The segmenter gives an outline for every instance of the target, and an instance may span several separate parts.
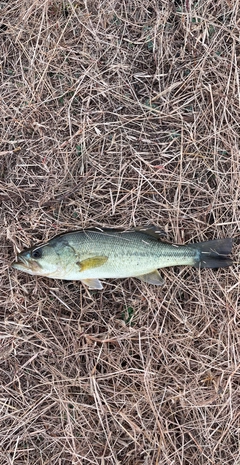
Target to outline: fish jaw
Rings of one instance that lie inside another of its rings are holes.
[[[11,265],[12,267],[13,268],[24,272],[33,275],[41,275],[42,268],[41,267],[36,261],[30,259],[30,257],[24,257],[20,255],[19,255],[17,259],[17,262],[15,262]]]

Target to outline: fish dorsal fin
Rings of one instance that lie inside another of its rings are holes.
[[[159,240],[162,238],[160,237],[166,237],[167,235],[164,230],[162,230],[158,227],[154,225],[146,225],[148,226],[143,226],[135,228],[134,229],[135,231],[140,232],[146,235],[146,236],[150,236],[152,239]]]
[[[131,229],[104,227],[90,227],[86,229],[82,230],[86,232],[91,232],[114,233],[132,232],[137,231],[135,232],[140,232],[158,240],[159,240],[160,237],[168,236],[167,235],[164,230],[161,230],[158,226],[152,225],[145,225],[147,226],[142,226],[133,228]]]
[[[108,259],[108,257],[104,256],[94,256],[96,257],[91,257],[83,260],[76,263],[79,267],[80,272],[90,269],[102,266]]]
[[[90,227],[85,229],[82,231],[87,232],[110,233],[115,233],[119,232],[120,233],[125,231],[127,231],[122,228],[118,228],[104,227]]]
[[[143,234],[150,239],[157,241],[162,240],[160,239],[166,237],[167,235],[164,230],[162,230],[158,227],[154,225],[145,225],[147,226],[142,226],[130,229],[119,228],[103,227],[91,227],[79,230],[74,230],[65,232],[58,235],[49,240],[45,245],[52,245],[56,239],[67,240],[68,236],[72,234],[78,233],[87,234],[88,232],[108,234],[110,235],[113,234],[131,233],[138,232]],[[42,243],[37,246],[43,245]]]

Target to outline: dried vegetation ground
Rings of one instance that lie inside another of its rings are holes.
[[[59,465],[75,464],[173,465],[239,465],[240,420],[239,271],[239,103],[239,39],[240,17],[238,0],[173,1],[169,0],[34,0],[0,1],[1,81],[1,148],[0,152],[1,248],[0,456],[0,464]],[[18,251],[61,232],[93,225],[130,227],[154,223],[164,228],[171,240],[180,243],[230,236],[235,238],[234,266],[229,269],[197,271],[186,267],[162,270],[167,284],[159,289],[132,279],[108,281],[103,292],[90,292],[77,282],[65,282],[28,276],[9,268]]]

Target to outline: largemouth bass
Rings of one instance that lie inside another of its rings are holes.
[[[232,264],[232,260],[227,256],[231,253],[232,245],[232,239],[228,238],[190,244],[185,246],[166,243],[160,240],[160,232],[155,226],[127,231],[104,229],[89,229],[64,233],[53,238],[44,244],[37,245],[20,253],[13,267],[17,269],[33,275],[45,276],[51,278],[69,280],[79,280],[91,289],[103,289],[99,279],[136,277],[145,282],[161,286],[164,282],[157,269],[179,265],[188,265],[198,268],[213,268],[226,267]]]

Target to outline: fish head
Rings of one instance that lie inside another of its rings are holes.
[[[56,274],[59,269],[60,263],[60,259],[56,249],[52,246],[48,244],[40,246],[36,246],[26,250],[18,254],[17,261],[11,266],[16,269],[27,273],[33,275],[46,276],[50,276]]]

